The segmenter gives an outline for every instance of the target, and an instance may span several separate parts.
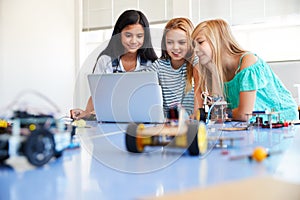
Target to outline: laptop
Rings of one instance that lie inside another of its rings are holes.
[[[88,81],[94,105],[97,121],[103,123],[128,123],[132,122],[141,123],[163,123],[164,121],[163,101],[161,88],[158,82],[157,72],[129,72],[125,73],[95,74],[88,74]]]

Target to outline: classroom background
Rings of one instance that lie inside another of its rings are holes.
[[[38,98],[34,97],[35,92],[42,94],[55,103],[61,114],[69,116],[69,109],[76,107],[85,107],[89,92],[85,77],[89,72],[89,67],[94,64],[94,58],[110,37],[112,30],[112,26],[119,15],[126,9],[138,9],[144,12],[149,19],[154,43],[158,56],[160,56],[160,32],[167,21],[172,18],[182,16],[189,17],[196,26],[202,20],[213,18],[225,18],[233,27],[234,35],[243,47],[256,53],[269,63],[277,74],[292,92],[295,99],[299,102],[297,90],[294,84],[300,83],[299,77],[300,71],[300,0],[189,0],[185,1],[179,0],[49,0],[29,0],[25,1],[13,0],[0,0],[0,110],[1,111],[12,108],[12,104],[24,98],[24,104],[42,104]]]

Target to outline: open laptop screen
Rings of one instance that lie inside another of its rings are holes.
[[[102,122],[112,122],[119,123],[123,122],[160,123],[164,122],[163,104],[161,87],[158,83],[157,72],[128,72],[126,73],[100,74],[89,74],[88,77],[89,84],[96,114],[97,121]]]

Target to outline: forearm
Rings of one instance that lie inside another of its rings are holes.
[[[254,108],[256,97],[256,91],[254,90],[252,91],[240,92],[239,100],[239,104],[238,107],[232,110],[232,114],[233,120],[242,121],[248,121],[249,119],[249,114],[251,114]]]
[[[90,96],[87,103],[85,110],[86,112],[90,113],[94,111],[94,105],[93,104],[92,97]]]
[[[236,121],[248,121],[249,117],[250,116],[246,115],[250,113],[246,113],[242,112],[237,108],[235,109],[233,109],[232,112],[232,119]]]
[[[198,68],[197,66],[199,65],[196,65],[193,70],[194,86],[194,113],[196,113],[197,112],[199,108],[203,108],[203,99],[201,97],[201,92],[202,92],[200,88],[200,82]]]
[[[223,97],[223,92],[221,86],[220,77],[219,79],[218,73],[216,70],[213,74],[212,72],[212,87],[211,96],[218,97]]]
[[[194,113],[197,113],[200,108],[204,108],[203,101],[201,98],[200,95],[195,96],[197,95],[195,95],[194,108]],[[198,96],[200,97],[196,97]]]

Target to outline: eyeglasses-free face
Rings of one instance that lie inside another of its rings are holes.
[[[124,47],[125,51],[125,53],[129,52],[130,53],[135,53],[143,46],[144,40],[144,36],[145,34],[142,25],[138,24],[133,24],[135,25],[129,25],[124,28],[121,32],[121,42]]]

